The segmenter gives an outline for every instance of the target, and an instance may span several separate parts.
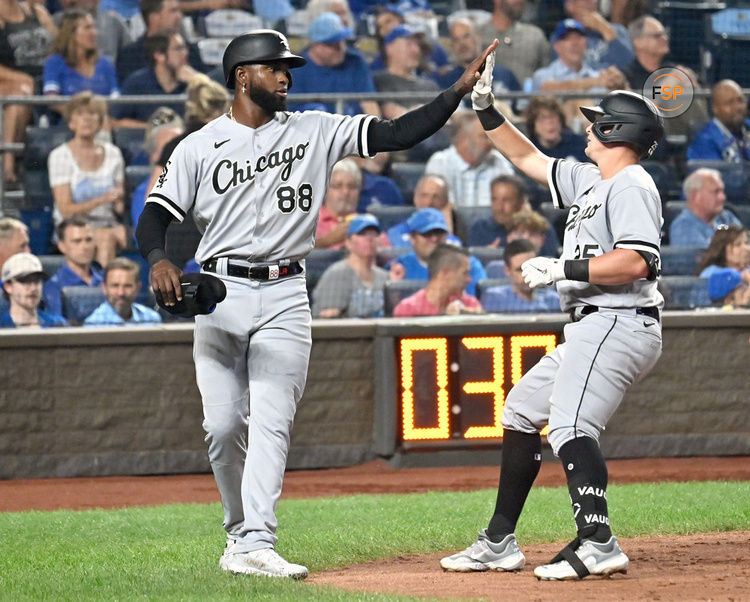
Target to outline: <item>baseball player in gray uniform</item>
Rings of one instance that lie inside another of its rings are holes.
[[[627,571],[629,561],[611,532],[607,507],[607,468],[597,440],[630,385],[649,373],[661,354],[660,310],[664,303],[655,283],[660,271],[661,200],[653,181],[638,161],[652,153],[663,134],[662,118],[649,100],[628,91],[612,91],[595,107],[580,107],[589,122],[586,154],[596,165],[546,157],[495,109],[491,92],[491,71],[484,71],[472,94],[473,105],[491,141],[519,169],[537,181],[549,184],[556,207],[569,207],[561,259],[533,257],[522,264],[523,277],[531,287],[557,285],[562,309],[570,312],[572,321],[564,327],[564,342],[538,362],[509,392],[502,418],[504,430],[500,480],[495,511],[488,525],[469,548],[441,560],[443,569],[453,571],[520,570],[526,561],[513,534],[527,496],[541,465],[541,428],[549,424],[548,442],[564,466],[578,536],[546,565],[535,567],[534,574],[542,580],[581,579],[588,575],[608,575]]]
[[[236,91],[231,110],[183,140],[176,148],[149,195],[136,231],[140,249],[151,265],[151,284],[158,299],[168,307],[181,300],[180,270],[165,258],[165,234],[170,221],[182,221],[190,209],[203,235],[195,256],[203,271],[217,275],[226,284],[226,299],[210,314],[195,317],[194,362],[203,405],[209,457],[223,505],[227,544],[219,566],[229,572],[298,578],[307,577],[307,567],[288,562],[275,551],[277,522],[275,511],[281,491],[293,419],[305,385],[311,341],[311,319],[304,274],[304,258],[313,248],[317,221],[333,165],[346,155],[372,156],[377,152],[409,148],[441,128],[479,78],[481,66],[496,44],[488,48],[466,70],[456,84],[429,103],[390,122],[369,115],[343,116],[314,111],[295,113],[286,112],[286,95],[292,84],[291,69],[305,64],[305,59],[291,53],[285,36],[271,30],[258,30],[236,37],[228,46],[222,60],[227,87]]]

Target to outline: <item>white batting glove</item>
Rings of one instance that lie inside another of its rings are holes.
[[[521,267],[522,275],[526,284],[532,288],[551,285],[560,280],[565,279],[564,268],[564,261],[560,259],[556,259],[545,257],[535,257],[524,262]]]
[[[495,51],[490,53],[485,61],[485,66],[480,77],[473,87],[471,96],[473,110],[483,110],[494,104],[494,98],[492,93],[493,73],[495,62]]]

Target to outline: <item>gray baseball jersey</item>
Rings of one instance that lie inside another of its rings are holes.
[[[307,255],[313,247],[319,212],[325,197],[332,166],[343,157],[355,154],[368,157],[367,136],[369,124],[374,117],[368,115],[344,116],[314,111],[299,113],[278,112],[273,120],[257,129],[247,127],[223,115],[187,137],[176,148],[146,201],[161,204],[180,222],[192,207],[196,225],[203,235],[195,257],[199,264],[216,257],[239,257],[255,263],[271,262],[282,259],[297,260]]]
[[[556,159],[548,163],[548,181],[554,205],[558,208],[570,208],[563,242],[562,259],[578,259],[598,256],[618,248],[649,252],[659,258],[662,218],[660,197],[652,179],[640,165],[631,165],[610,178],[602,179],[598,168],[592,164]],[[657,282],[641,279],[625,285],[609,286],[566,280],[557,283],[562,309],[567,310],[580,305],[592,305],[611,308],[663,306],[663,299],[657,288]]]

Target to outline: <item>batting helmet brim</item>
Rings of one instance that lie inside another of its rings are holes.
[[[213,313],[218,303],[226,298],[226,287],[223,281],[217,277],[206,273],[197,273],[195,274],[184,274],[180,276],[180,281],[183,299],[172,306],[167,306],[161,302],[158,303],[164,310],[175,316],[186,318]]]

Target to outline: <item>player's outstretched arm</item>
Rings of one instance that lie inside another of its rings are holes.
[[[512,124],[508,122],[495,106],[492,91],[492,72],[494,68],[494,51],[488,58],[484,65],[482,72],[472,89],[472,104],[483,127],[495,147],[513,163],[515,167],[536,181],[546,184],[547,178],[547,166],[551,158],[545,155],[524,135]]]
[[[479,78],[482,66],[497,46],[497,39],[472,62],[454,85],[440,94],[432,101],[408,112],[394,120],[375,119],[369,125],[367,135],[368,150],[372,153],[408,149],[437,132],[455,111],[463,98],[472,88]]]
[[[181,270],[166,258],[165,250],[165,238],[167,229],[172,220],[172,216],[166,209],[155,203],[147,203],[141,215],[136,230],[136,237],[140,251],[151,267],[150,282],[158,302],[168,306],[173,306],[178,301],[182,300],[182,288],[180,282]]]

